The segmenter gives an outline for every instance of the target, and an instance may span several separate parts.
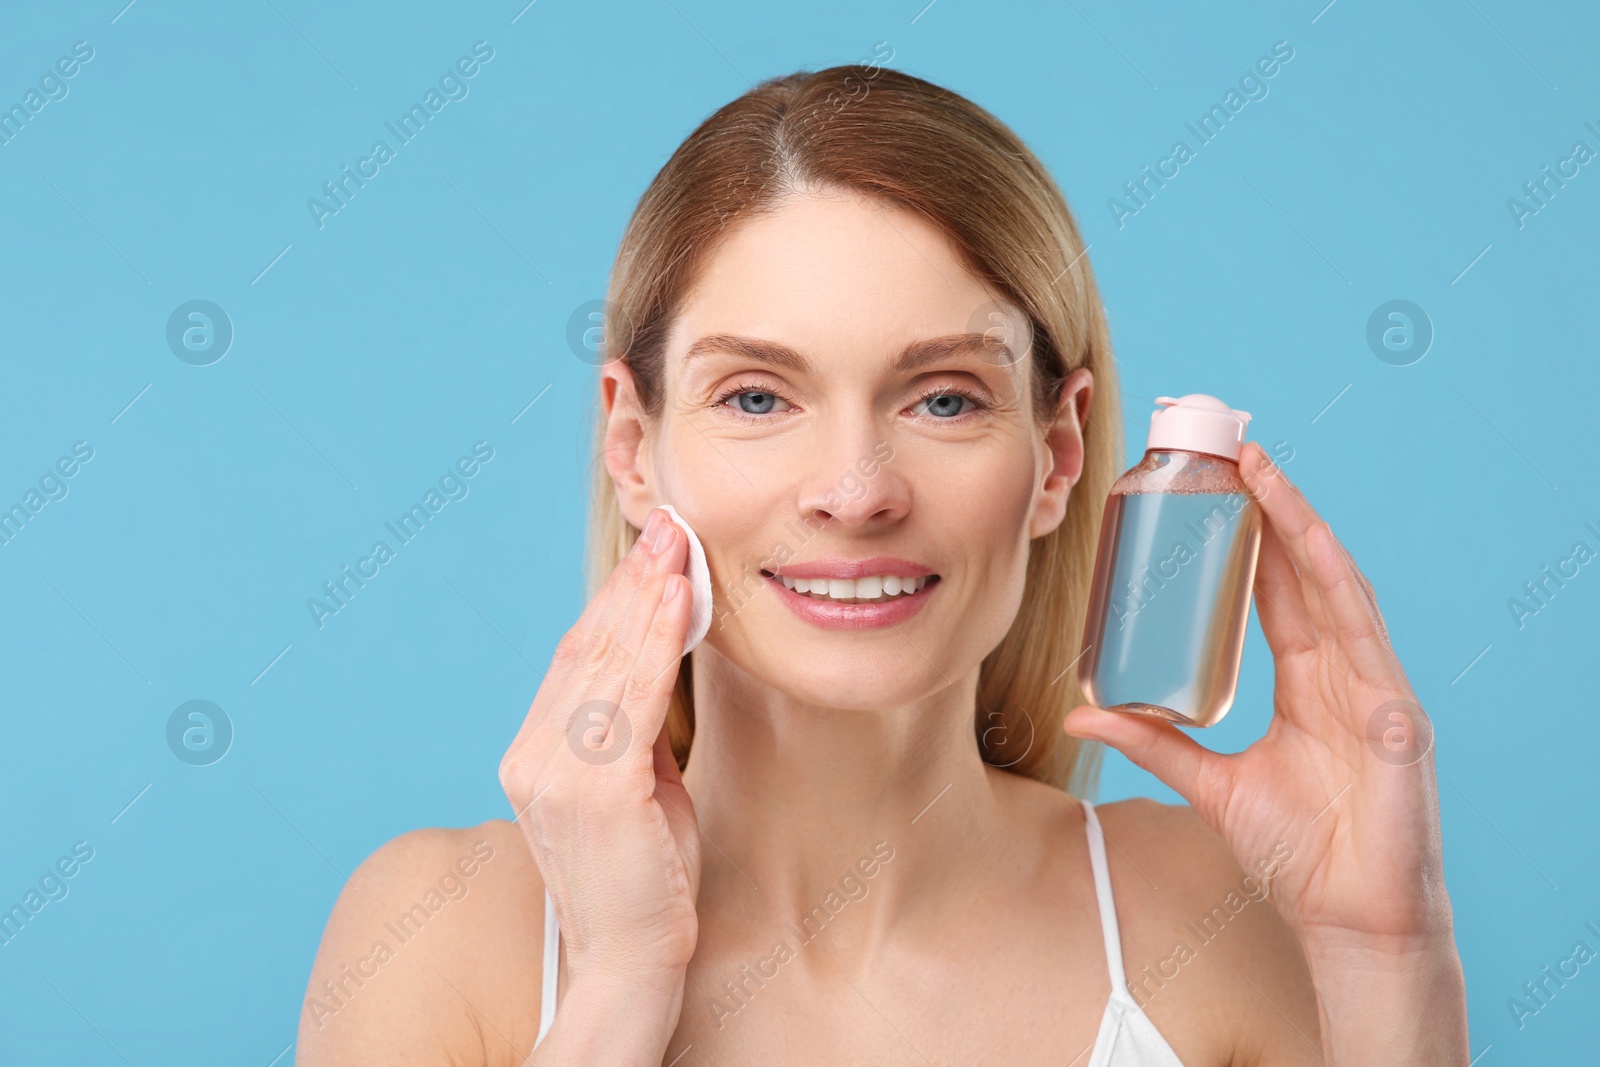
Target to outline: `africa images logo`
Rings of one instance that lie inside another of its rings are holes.
[[[397,557],[400,548],[410,544],[449,503],[466,499],[471,489],[470,482],[495,456],[494,446],[485,440],[480,440],[472,446],[471,455],[462,455],[437,481],[437,488],[430,485],[419,502],[415,502],[396,519],[383,524],[395,543],[392,547],[387,539],[375,540],[368,554],[357,559],[353,570],[350,564],[343,564],[337,576],[323,583],[322,591],[326,598],[309,597],[305,603],[311,619],[318,630],[324,629],[327,620],[347,607],[361,590],[381,573],[381,569]]]
[[[495,56],[494,49],[485,40],[473,44],[471,56],[462,56],[437,79],[437,88],[429,87],[420,102],[414,103],[394,121],[384,124],[395,140],[395,147],[381,139],[374,142],[368,154],[358,160],[353,171],[349,164],[342,165],[339,176],[323,184],[324,200],[313,196],[307,200],[307,207],[318,230],[324,229],[327,218],[339,213],[368,182],[380,175],[382,167],[396,158],[398,148],[408,144],[421,133],[431,118],[443,111],[448,102],[465,100],[470,92],[468,80],[476,76]]]

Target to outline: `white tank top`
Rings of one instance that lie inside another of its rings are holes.
[[[1081,801],[1086,817],[1091,862],[1111,983],[1111,990],[1086,1067],[1185,1067],[1174,1051],[1132,995],[1126,983],[1119,932],[1106,855],[1103,833],[1093,803],[1085,799]],[[540,1021],[536,1045],[542,1041],[554,1020],[556,1010],[559,951],[559,928],[548,891],[545,897],[544,953]]]

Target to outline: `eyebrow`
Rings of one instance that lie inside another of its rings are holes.
[[[725,353],[807,374],[814,372],[813,364],[797,351],[778,342],[732,334],[719,333],[702,336],[690,346],[686,354],[686,362],[715,353]],[[993,344],[985,334],[969,332],[919,340],[907,344],[896,358],[891,369],[897,372],[909,371],[967,351],[984,351]]]

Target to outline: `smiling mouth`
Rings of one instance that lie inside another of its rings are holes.
[[[788,589],[813,600],[838,604],[880,604],[918,595],[925,588],[940,581],[940,575],[934,574],[915,578],[891,576],[872,576],[859,579],[797,578],[775,575],[772,571],[762,570],[763,577],[779,581]]]

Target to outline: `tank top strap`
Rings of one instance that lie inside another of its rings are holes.
[[[1090,858],[1103,934],[1108,969],[1113,995],[1127,996],[1127,989],[1120,939],[1120,934],[1110,879],[1103,832],[1093,803],[1084,797],[1081,801],[1086,819]]]
[[[540,1020],[535,1046],[542,1042],[553,1022],[556,1010],[560,939],[558,922],[548,890],[545,890],[545,903],[543,949],[543,974],[541,986],[541,999]]]

